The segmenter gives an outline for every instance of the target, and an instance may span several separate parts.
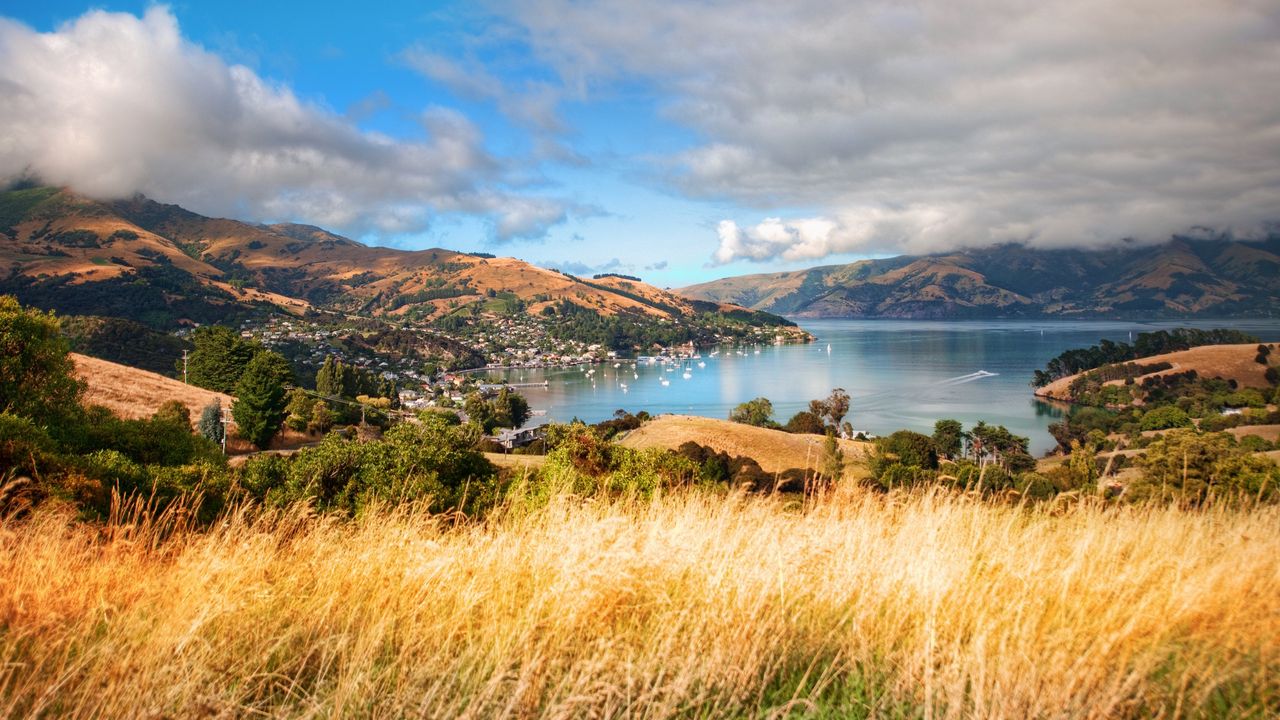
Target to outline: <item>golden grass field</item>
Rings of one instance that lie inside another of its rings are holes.
[[[258,516],[241,510],[204,532],[128,513],[108,527],[78,524],[56,511],[0,523],[0,716],[133,717],[780,717],[1275,717],[1280,706],[1280,509],[1182,511],[1175,508],[1014,508],[946,494],[878,495],[849,491],[804,505],[775,498],[681,492],[650,500],[586,500],[557,496],[538,508],[510,505],[481,523],[401,511],[373,511],[351,523],[296,510]]]

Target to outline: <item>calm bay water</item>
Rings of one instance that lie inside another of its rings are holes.
[[[721,349],[715,358],[703,351],[703,358],[667,373],[662,365],[608,364],[585,367],[491,372],[488,377],[515,383],[548,383],[547,387],[521,388],[533,408],[547,414],[532,421],[604,420],[619,409],[725,418],[735,405],[759,396],[770,398],[780,423],[835,387],[844,387],[853,398],[849,420],[856,429],[882,435],[903,428],[930,433],[935,420],[952,417],[969,426],[982,419],[1031,438],[1031,450],[1038,455],[1054,446],[1046,427],[1061,416],[1062,408],[1034,399],[1029,383],[1033,372],[1063,350],[1096,344],[1102,337],[1121,342],[1141,332],[1179,327],[1229,327],[1243,330],[1269,342],[1280,341],[1280,320],[1234,320],[1156,323],[1109,321],[959,321],[815,320],[800,323],[819,339],[815,344]]]

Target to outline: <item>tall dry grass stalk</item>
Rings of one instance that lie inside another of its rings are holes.
[[[96,529],[51,513],[0,525],[0,716],[357,716],[516,717],[866,715],[880,716],[1085,717],[1274,714],[1280,704],[1280,516],[1276,509],[1189,512],[1171,508],[1027,510],[945,495],[841,496],[800,510],[775,500],[685,493],[647,501],[584,501],[561,497],[536,510],[508,509],[484,523],[460,524],[410,511],[381,510],[349,523],[292,512],[262,515],[239,512],[209,531],[192,532],[162,518]]]

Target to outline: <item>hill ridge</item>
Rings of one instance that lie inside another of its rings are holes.
[[[775,273],[761,273],[724,278],[678,289],[688,297],[743,305],[752,309],[798,317],[823,318],[945,318],[1270,316],[1280,295],[1280,235],[1254,241],[1225,238],[1201,239],[1177,236],[1158,246],[1126,246],[1096,250],[1032,249],[1015,243],[920,256],[907,255]]]
[[[63,188],[44,187],[10,191],[0,196],[0,291],[16,294],[26,302],[72,314],[93,314],[141,319],[154,326],[171,327],[187,322],[219,322],[266,307],[296,314],[317,310],[374,317],[406,317],[427,323],[474,304],[505,298],[530,315],[565,301],[603,316],[626,315],[649,321],[676,321],[705,314],[732,313],[771,325],[779,321],[730,304],[695,301],[634,279],[610,278],[592,281],[539,267],[512,257],[487,257],[439,248],[408,250],[367,245],[316,226],[299,223],[256,224],[227,218],[213,218],[139,195],[119,200],[96,201]]]

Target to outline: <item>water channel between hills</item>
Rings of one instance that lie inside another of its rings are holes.
[[[956,321],[812,320],[799,323],[819,339],[813,344],[724,347],[699,351],[702,357],[676,366],[627,362],[560,368],[503,370],[487,373],[488,378],[515,383],[546,383],[546,387],[521,387],[534,411],[542,411],[530,423],[579,419],[591,422],[606,419],[619,409],[725,418],[735,405],[762,395],[772,401],[779,423],[836,387],[843,387],[852,397],[850,420],[856,430],[882,435],[902,427],[929,433],[936,419],[954,418],[969,426],[982,419],[1030,438],[1032,453],[1042,454],[1054,445],[1046,427],[1061,416],[1062,407],[1036,400],[1029,384],[1033,372],[1063,350],[1096,344],[1102,338],[1124,342],[1142,332],[1180,327],[1229,327],[1248,332],[1267,342],[1280,341],[1280,320],[1210,320],[1155,322],[1117,321]]]

